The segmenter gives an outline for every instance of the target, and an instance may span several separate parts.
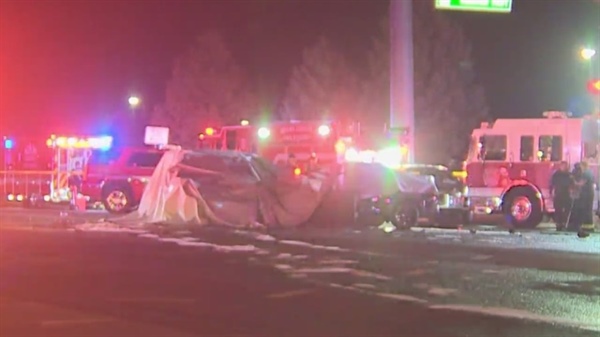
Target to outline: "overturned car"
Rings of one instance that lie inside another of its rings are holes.
[[[316,173],[309,176],[296,176],[278,168],[261,158],[253,155],[230,151],[199,150],[193,151],[174,147],[164,154],[147,185],[137,211],[119,219],[119,222],[187,224],[214,224],[238,227],[245,227],[259,224],[269,227],[292,227],[306,222],[312,215],[326,193],[331,189],[334,179],[329,176]]]

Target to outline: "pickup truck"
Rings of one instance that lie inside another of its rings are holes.
[[[153,148],[143,148],[127,147],[106,152],[94,152],[87,165],[81,187],[82,194],[86,196],[91,204],[101,202],[106,210],[111,213],[127,213],[133,211],[139,204],[145,187],[155,168],[161,159],[164,152]]]

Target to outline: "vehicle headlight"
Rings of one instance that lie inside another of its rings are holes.
[[[329,135],[331,132],[331,130],[329,126],[325,125],[320,125],[318,129],[318,134],[324,137]]]

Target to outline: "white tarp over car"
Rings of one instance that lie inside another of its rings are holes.
[[[219,151],[191,151],[174,148],[167,151],[159,163],[146,187],[137,211],[115,221],[122,223],[141,223],[192,224],[201,225],[214,224],[243,227],[259,223],[266,226],[277,226],[288,227],[300,225],[308,220],[332,185],[330,179],[324,176],[298,177],[283,174],[266,162],[256,157],[235,152]]]

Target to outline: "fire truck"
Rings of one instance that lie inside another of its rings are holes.
[[[210,127],[205,129],[204,133],[199,135],[199,147],[221,150],[231,150],[255,153],[271,161],[277,165],[285,165],[292,154],[298,164],[296,175],[306,171],[311,161],[315,160],[321,168],[335,169],[343,158],[346,149],[343,140],[350,132],[346,132],[354,126],[346,128],[334,122],[312,121],[277,121],[265,125],[255,126],[243,121],[240,125],[226,126],[217,129]]]
[[[471,207],[476,215],[482,215],[498,213],[503,214],[515,226],[523,228],[534,228],[542,222],[545,215],[551,215],[554,211],[552,199],[549,192],[551,178],[558,162],[567,161],[571,166],[580,161],[587,161],[596,178],[596,191],[598,187],[600,152],[600,119],[598,115],[587,116],[583,118],[571,118],[569,113],[550,111],[543,114],[543,118],[521,119],[498,119],[493,124],[482,123],[481,127],[473,131],[471,144],[466,164],[466,180]]]
[[[69,179],[73,176],[82,176],[88,160],[94,150],[103,151],[111,147],[113,138],[108,136],[98,137],[65,137],[52,135],[48,138],[34,139],[23,139],[6,136],[2,137],[2,148],[0,148],[0,195],[3,202],[16,202],[31,205],[40,201],[51,202],[69,202],[71,197]]]

